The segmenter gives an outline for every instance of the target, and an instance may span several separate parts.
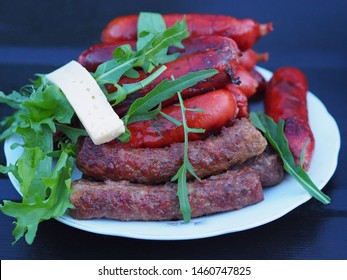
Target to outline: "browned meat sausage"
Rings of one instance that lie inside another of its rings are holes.
[[[159,187],[139,184],[134,184],[127,181],[117,181],[93,182],[86,180],[80,180],[73,183],[72,188],[73,192],[70,196],[70,202],[76,207],[70,211],[73,218],[80,219],[107,218],[121,220],[141,220],[145,221],[152,220],[176,220],[182,218],[179,209],[180,208],[177,196],[177,185],[174,183],[167,183]],[[246,168],[237,170],[229,171],[220,175],[213,176],[207,179],[200,181],[195,181],[188,183],[189,195],[189,200],[192,211],[192,217],[196,217],[221,212],[239,209],[263,200],[263,193],[259,177],[257,173]]]
[[[183,156],[183,143],[175,143],[168,147],[164,148],[154,148],[150,149],[142,148],[125,148],[123,144],[115,141],[101,145],[94,145],[89,138],[85,138],[78,154],[76,163],[79,169],[83,172],[85,176],[93,178],[97,180],[127,180],[133,182],[155,184],[164,183],[171,180],[182,164]],[[256,128],[250,123],[248,119],[236,119],[234,124],[227,128],[223,128],[221,133],[216,136],[211,136],[204,140],[191,141],[189,144],[189,159],[194,168],[197,175],[201,178],[223,172],[231,166],[235,164],[239,164],[254,156],[261,154],[267,146],[266,140]]]
[[[268,146],[264,152],[261,155],[251,158],[242,164],[232,167],[232,169],[238,169],[246,167],[251,169],[259,174],[262,186],[264,187],[273,186],[279,184],[283,180],[284,172],[283,163],[278,155],[271,146]]]

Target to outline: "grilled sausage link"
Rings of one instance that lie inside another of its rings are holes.
[[[244,68],[249,71],[255,67],[258,62],[264,62],[268,61],[269,57],[269,53],[258,53],[254,50],[253,49],[249,49],[241,53],[240,60],[239,58],[240,63],[243,67]]]
[[[182,90],[181,94],[184,99],[214,90],[223,88],[227,84],[234,81],[233,74],[238,63],[235,53],[238,51],[228,47],[220,49],[210,49],[193,53],[189,55],[180,57],[174,61],[165,64],[167,69],[149,85],[138,91],[138,94],[144,96],[163,80],[166,79],[171,80],[173,76],[176,79],[192,72],[210,69],[214,69],[219,72],[215,75],[200,82],[195,85],[184,90]],[[120,79],[119,85],[132,83],[146,78],[149,74],[139,71],[140,75],[138,78],[134,79],[128,78],[124,76]],[[176,96],[161,103],[164,107],[173,104],[178,101]],[[116,91],[116,87],[109,86],[107,91],[111,92]]]
[[[167,54],[180,53],[180,56],[186,56],[196,52],[202,51],[210,49],[217,49],[230,48],[234,54],[236,60],[241,54],[235,41],[227,37],[210,35],[208,36],[204,36],[190,37],[182,41],[183,48],[174,47],[170,47]],[[94,72],[100,64],[107,61],[112,59],[114,50],[119,46],[128,44],[134,51],[136,48],[136,40],[123,40],[112,43],[98,43],[91,46],[80,54],[78,58],[78,62],[86,68],[89,72]],[[254,54],[252,58],[251,55],[246,55],[246,57],[243,57],[243,61],[247,60],[247,64],[255,63],[255,59],[256,54]]]
[[[293,67],[281,67],[275,71],[273,76],[268,85],[265,96],[265,112],[277,122],[280,120],[285,120],[285,125],[284,132],[288,141],[289,147],[294,157],[296,164],[300,165],[300,156],[303,149],[305,149],[305,154],[303,166],[304,170],[308,170],[313,154],[315,143],[314,136],[311,130],[308,117],[307,99],[307,93],[308,89],[307,80],[305,76],[300,70]]]
[[[86,177],[90,177],[96,180],[127,180],[133,182],[149,184],[158,184],[168,182],[175,175],[182,164],[183,160],[183,147],[184,143],[175,143],[168,147],[147,149],[148,148],[127,148],[116,140],[102,145],[94,145],[89,138],[85,138],[79,150],[76,163],[78,168],[83,172]],[[260,154],[265,150],[267,143],[265,139],[259,131],[250,123],[248,119],[236,119],[234,125],[222,129],[221,133],[215,136],[212,135],[204,140],[190,141],[188,151],[189,161],[193,166],[197,175],[202,178],[223,172],[231,166],[235,164],[239,164],[250,158]]]
[[[234,39],[242,51],[250,48],[263,36],[272,31],[272,23],[261,24],[254,20],[250,19],[238,19],[234,17],[221,15],[199,14],[167,14],[162,16],[168,28],[174,25],[176,21],[181,21],[185,16],[189,33],[193,37],[201,35],[218,35],[228,37]],[[110,21],[104,29],[103,29],[101,38],[103,42],[110,43],[121,40],[135,40],[137,37],[137,27],[138,15],[130,15],[128,16],[118,17]]]
[[[177,196],[177,184],[169,182],[159,187],[149,185],[137,184],[131,183],[127,181],[116,181],[94,182],[82,179],[74,182],[72,186],[73,193],[70,196],[70,200],[74,207],[70,212],[71,216],[77,219],[107,218],[127,221],[132,220],[144,221],[155,220],[176,220],[182,218],[179,208],[179,202]],[[221,212],[239,209],[263,200],[263,194],[259,176],[256,172],[252,171],[247,168],[238,170],[228,171],[224,174],[213,176],[207,179],[200,181],[196,180],[188,183],[189,196],[189,200],[192,211],[191,217],[196,217]]]
[[[203,111],[193,111],[187,110],[185,114],[186,121],[189,128],[201,128],[205,130],[204,133],[199,133],[191,132],[187,135],[189,140],[200,140],[205,139],[210,133],[219,133],[222,127],[231,124],[237,114],[237,107],[235,97],[226,90],[221,89],[186,99],[184,103],[185,108],[190,109],[198,109]],[[162,109],[162,113],[166,115],[165,117],[160,115],[155,118],[150,120],[140,121],[132,123],[127,127],[131,134],[130,141],[125,145],[135,148],[157,148],[164,147],[176,142],[184,142],[184,129],[182,125],[179,126],[166,118],[166,116],[173,118],[182,123],[182,116],[181,107],[174,104]]]

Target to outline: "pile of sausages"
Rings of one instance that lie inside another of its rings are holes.
[[[202,140],[219,133],[225,127],[232,126],[240,120],[247,120],[249,113],[248,102],[253,95],[264,95],[265,112],[276,121],[282,119],[286,121],[285,132],[296,163],[300,164],[300,152],[305,148],[304,168],[308,170],[314,148],[314,138],[309,125],[306,99],[307,91],[307,82],[303,73],[294,67],[282,67],[274,72],[272,79],[268,83],[254,67],[259,62],[268,61],[268,54],[255,52],[253,47],[257,40],[272,31],[272,23],[261,24],[251,19],[238,19],[229,16],[200,14],[169,14],[163,16],[168,28],[185,16],[190,37],[182,41],[184,49],[170,47],[169,53],[179,52],[180,56],[174,61],[165,64],[168,68],[152,84],[135,93],[113,109],[122,117],[135,99],[145,95],[164,79],[177,78],[192,72],[208,69],[216,69],[219,73],[181,92],[186,108],[202,108],[203,112],[187,112],[187,123],[189,127],[204,128],[206,133],[190,133],[189,140]],[[113,57],[113,50],[120,45],[127,44],[136,49],[138,15],[114,18],[102,31],[102,42],[90,47],[79,56],[79,62],[93,73],[99,65]],[[178,127],[165,118],[158,117],[156,120],[136,122],[127,126],[131,133],[130,142],[122,145],[130,149],[164,148],[184,140],[182,127]],[[89,204],[92,213],[96,211],[90,197],[86,197],[87,189],[90,189],[90,182],[82,181],[75,184],[75,189],[83,189],[82,194],[73,196],[71,200],[77,209],[72,212],[78,218],[108,217],[120,219],[126,219],[115,216],[104,209],[102,214],[89,215],[86,211],[78,212],[78,206],[82,208]],[[180,120],[180,108],[174,105],[178,99],[172,98],[162,103],[165,114]],[[136,82],[149,75],[139,70],[139,78],[133,79],[123,76],[119,82],[120,85]],[[179,218],[177,198],[173,192],[170,199],[175,201],[174,212],[169,218]],[[92,156],[84,157],[90,161],[98,155],[88,152],[91,147],[89,143],[81,148]],[[101,190],[115,184],[105,177],[106,183],[97,183]],[[79,167],[90,170],[93,164],[85,168],[86,161],[79,159]],[[101,147],[97,153],[107,157],[108,149]],[[116,91],[115,86],[107,85],[108,92]],[[119,146],[116,140],[104,147]],[[247,203],[251,204],[261,200],[262,196],[258,194],[257,199]],[[120,181],[121,188],[131,183]],[[238,209],[247,205],[239,206],[222,210]],[[166,187],[170,193],[173,185]],[[279,181],[283,173],[278,171]],[[140,214],[133,219],[141,219]],[[109,166],[105,166],[105,170],[109,170]],[[109,162],[109,165],[117,164]]]
[[[204,127],[203,122],[189,120],[189,112],[187,117],[189,121],[188,126],[206,129],[205,137],[211,132],[211,127],[216,131],[236,117],[248,117],[248,98],[264,90],[264,78],[254,68],[257,62],[268,60],[268,53],[258,54],[252,48],[257,40],[272,30],[272,23],[262,24],[250,19],[239,20],[231,16],[190,14],[186,15],[176,14],[162,15],[168,27],[172,26],[175,22],[181,20],[185,16],[190,37],[182,41],[184,48],[170,47],[169,53],[180,52],[179,58],[166,64],[167,68],[153,83],[132,95],[127,100],[116,107],[116,112],[121,116],[125,113],[133,100],[146,94],[164,79],[178,78],[189,73],[207,69],[214,69],[219,70],[217,74],[181,92],[183,99],[195,97],[194,107],[206,109],[208,102],[209,112],[208,116],[214,120],[210,120],[208,125]],[[106,26],[102,33],[102,42],[92,46],[79,56],[79,62],[91,72],[95,71],[98,65],[112,58],[114,49],[122,44],[129,44],[132,48],[136,47],[138,15],[132,15],[114,19]],[[130,145],[140,147],[138,143],[145,147],[154,147],[152,143],[145,143],[138,138],[136,133],[141,130],[141,138],[151,139],[148,137],[143,137],[145,129],[149,130],[148,134],[158,134],[150,129],[152,123],[148,122],[142,126],[138,123],[128,127],[132,134]],[[139,77],[134,79],[123,76],[119,82],[120,85],[136,82],[143,79],[148,75],[140,70]],[[177,98],[172,98],[161,104],[165,107],[177,102]],[[177,106],[165,109],[171,112],[178,111]],[[108,85],[108,90],[112,92],[117,90],[114,86]],[[169,126],[171,131],[172,125],[167,121],[161,127]],[[203,94],[214,91],[218,97],[212,94],[208,96]],[[202,136],[192,135],[192,141]],[[212,102],[211,96],[214,96],[214,102]],[[173,137],[174,143],[178,137]],[[225,106],[220,106],[226,102]]]

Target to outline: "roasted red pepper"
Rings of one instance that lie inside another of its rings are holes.
[[[184,104],[186,108],[196,109],[198,108],[203,110],[203,112],[189,111],[186,112],[186,119],[188,127],[193,128],[201,128],[205,129],[205,133],[189,133],[189,140],[200,140],[206,138],[209,133],[218,133],[223,126],[230,125],[237,113],[237,106],[234,96],[225,90],[216,90],[184,100]],[[130,141],[126,145],[136,148],[145,147],[155,148],[164,147],[174,143],[184,141],[184,129],[182,125],[178,126],[160,115],[153,120],[141,121],[128,125],[131,135]],[[172,105],[162,109],[163,112],[173,118],[182,121],[181,107],[176,105]]]
[[[235,40],[241,50],[245,50],[251,48],[259,38],[265,35],[272,30],[272,23],[261,24],[251,19],[238,19],[230,16],[203,14],[165,14],[163,17],[168,27],[172,26],[177,21],[181,21],[185,16],[187,23],[188,29],[191,36],[206,35],[218,35],[228,37]],[[121,40],[135,40],[137,36],[137,25],[138,15],[131,15],[116,18],[109,22],[102,32],[102,41],[105,42],[110,43]]]
[[[314,137],[309,124],[307,102],[307,91],[308,89],[307,80],[305,76],[300,70],[293,67],[281,67],[275,71],[268,85],[265,96],[265,113],[272,117],[277,122],[280,120],[285,120],[285,125],[284,132],[288,141],[289,147],[294,157],[296,164],[300,165],[300,156],[303,149],[305,153],[303,167],[306,171],[309,168],[313,153],[315,144]]]

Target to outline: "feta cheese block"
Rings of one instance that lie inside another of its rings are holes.
[[[46,75],[46,78],[60,88],[73,108],[94,144],[98,145],[108,142],[121,135],[125,130],[124,123],[114,111],[111,105],[110,105],[101,89],[89,72],[81,65],[75,61],[71,61],[60,68]]]

